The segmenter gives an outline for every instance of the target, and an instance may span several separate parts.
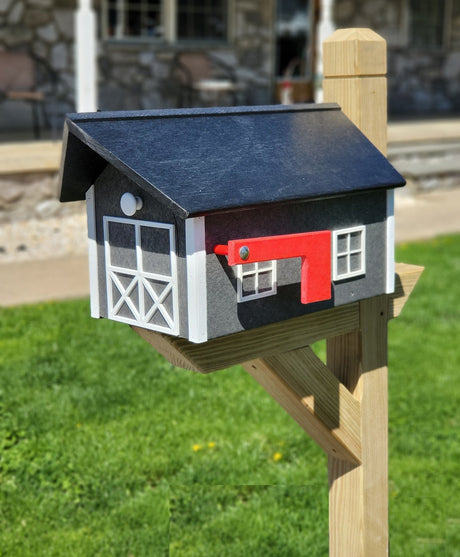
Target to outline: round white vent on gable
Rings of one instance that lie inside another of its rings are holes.
[[[122,195],[120,202],[120,206],[124,214],[128,216],[133,216],[136,212],[142,208],[143,202],[141,198],[132,194],[132,193],[127,192]]]

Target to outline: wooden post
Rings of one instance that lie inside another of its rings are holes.
[[[388,555],[388,381],[387,358],[387,327],[388,313],[385,295],[360,302],[360,331],[327,339],[327,357],[328,367],[359,402],[361,407],[361,465],[355,465],[345,460],[329,456],[329,480],[330,492],[329,521],[331,557],[382,557]],[[324,44],[323,60],[324,68],[324,101],[338,102],[345,113],[382,152],[386,153],[387,135],[386,41],[369,29],[348,29],[336,31]]]
[[[323,44],[323,71],[324,75],[323,92],[325,102],[337,102],[341,107],[343,111],[354,123],[382,153],[386,154],[387,146],[387,126],[386,41],[370,29],[342,29],[334,32]]]

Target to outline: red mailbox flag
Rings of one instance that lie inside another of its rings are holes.
[[[299,257],[301,258],[301,303],[306,304],[331,299],[331,231],[326,231],[313,232],[234,240],[230,240],[227,245],[217,245],[214,250],[216,254],[228,256],[228,264],[232,266],[236,265]]]

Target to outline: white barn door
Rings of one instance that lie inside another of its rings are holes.
[[[104,234],[108,314],[109,319],[139,326],[156,331],[175,335],[179,335],[177,261],[175,232],[174,225],[105,216],[104,221]]]

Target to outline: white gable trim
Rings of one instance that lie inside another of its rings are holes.
[[[208,340],[207,322],[207,298],[206,275],[205,217],[188,218],[185,222],[186,242],[187,289],[188,311],[188,337],[191,342],[198,343],[204,342]]]
[[[88,235],[88,248],[89,270],[90,302],[91,317],[100,318],[99,280],[98,271],[98,253],[96,235],[96,220],[94,186],[93,184],[86,192],[87,225]]]
[[[394,189],[387,189],[387,208],[386,231],[387,258],[386,265],[387,272],[386,279],[386,293],[389,294],[393,293],[395,289],[395,231],[394,208]]]

